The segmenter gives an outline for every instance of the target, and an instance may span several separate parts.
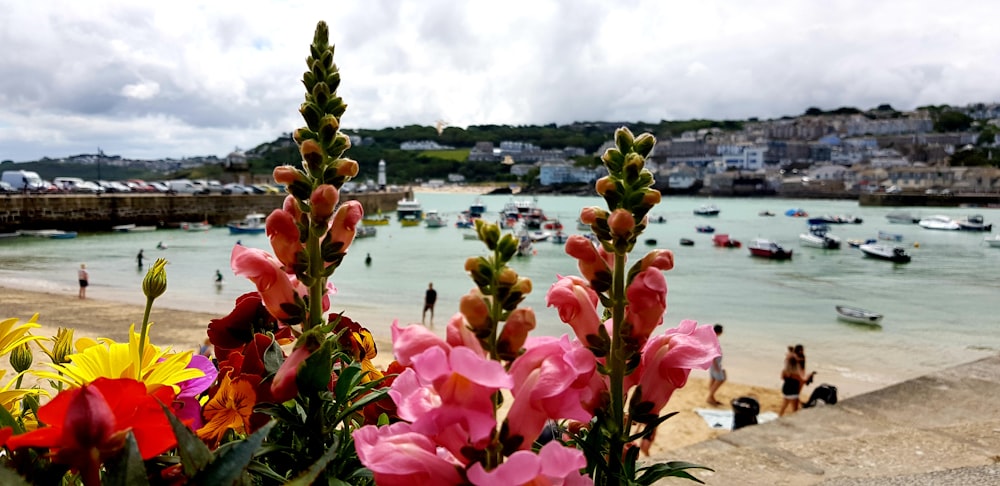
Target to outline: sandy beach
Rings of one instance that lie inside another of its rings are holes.
[[[89,298],[81,301],[75,294],[67,295],[27,291],[0,287],[0,319],[15,317],[25,321],[35,313],[39,314],[38,323],[43,327],[34,331],[35,335],[52,336],[60,326],[75,328],[75,337],[105,337],[120,341],[126,339],[129,325],[142,322],[143,306]],[[707,379],[703,373],[694,373],[686,386],[674,394],[665,411],[679,411],[678,415],[666,421],[659,430],[653,453],[671,450],[713,438],[729,431],[711,428],[694,410],[712,408],[706,404]],[[205,339],[205,330],[209,320],[219,316],[212,314],[154,307],[151,313],[152,326],[150,333],[152,342],[162,346],[167,344],[177,350],[194,349]],[[743,396],[753,397],[761,403],[761,412],[777,412],[781,403],[780,391],[770,388],[728,382],[717,392],[717,398],[725,404],[715,409],[730,410],[729,404],[732,399]],[[392,360],[389,336],[376,336],[379,349],[378,366],[383,368]]]

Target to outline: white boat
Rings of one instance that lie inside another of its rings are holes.
[[[127,224],[125,225],[121,225],[113,226],[111,230],[118,232],[145,232],[154,231],[158,228],[155,226],[139,226],[135,224]]]
[[[447,221],[439,214],[437,210],[428,210],[425,215],[424,222],[428,228],[438,228],[443,227],[447,225]]]
[[[51,229],[46,229],[44,230],[21,230],[16,233],[22,236],[26,236],[55,239],[65,239],[74,238],[77,236],[77,232],[73,231],[66,231]]]
[[[922,228],[936,230],[959,230],[961,227],[958,222],[946,216],[940,215],[933,215],[921,219],[918,223]]]
[[[898,233],[892,233],[880,230],[878,232],[878,240],[885,240],[899,242],[903,240],[903,235]]]
[[[516,256],[532,256],[534,252],[532,239],[527,235],[524,234],[519,237],[519,240],[516,252]]]
[[[704,216],[718,216],[720,212],[719,208],[713,204],[708,205],[703,205],[693,210],[693,215]]]
[[[886,215],[886,219],[887,219],[889,223],[900,224],[915,224],[919,222],[920,218],[913,216],[910,212],[896,211],[890,213]]]
[[[356,233],[355,238],[363,238],[374,237],[377,233],[377,229],[374,227],[361,225],[356,228]]]
[[[263,233],[265,230],[265,223],[266,215],[259,213],[252,213],[244,217],[244,219],[228,223],[227,226],[231,234],[250,234]]]
[[[857,248],[862,251],[866,257],[891,261],[895,263],[906,263],[910,262],[911,258],[901,246],[892,246],[879,244],[863,244]]]
[[[397,216],[400,221],[407,219],[411,220],[415,218],[418,222],[423,219],[423,212],[421,203],[415,199],[411,200],[404,199],[397,202]]]
[[[555,244],[564,244],[568,238],[566,234],[561,231],[557,231],[550,239],[550,241]]]
[[[883,315],[875,312],[853,307],[837,305],[835,308],[839,319],[849,322],[862,324],[875,325],[880,325]]]
[[[971,215],[956,221],[959,225],[961,230],[966,231],[973,231],[988,232],[992,230],[992,224],[985,223],[983,216],[978,214],[976,215]]]
[[[206,231],[212,228],[212,225],[206,221],[201,222],[182,222],[180,226],[182,230],[189,231]]]
[[[1000,248],[1000,234],[998,234],[991,237],[987,237],[983,240],[991,247],[998,248]]]
[[[825,225],[812,225],[807,233],[803,233],[799,235],[800,241],[802,245],[812,247],[826,249],[839,249],[841,246],[841,239],[838,237],[829,233],[829,228]]]

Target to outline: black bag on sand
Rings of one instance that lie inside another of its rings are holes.
[[[820,402],[829,405],[833,405],[837,403],[837,389],[835,386],[828,384],[821,384],[814,389],[808,401],[802,406],[805,408],[810,408],[816,406]]]
[[[733,399],[731,403],[734,414],[732,431],[750,425],[755,425],[758,423],[757,419],[760,409],[758,401],[750,397],[743,396]]]

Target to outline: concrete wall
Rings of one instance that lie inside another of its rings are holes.
[[[126,224],[172,226],[182,222],[207,220],[215,225],[222,225],[229,221],[242,218],[249,213],[269,213],[282,205],[285,195],[198,195],[124,194],[86,195],[18,195],[0,196],[0,233],[11,232],[21,229],[54,229],[80,231],[106,231],[117,225]],[[395,211],[399,200],[413,197],[412,191],[343,195],[344,200],[359,200],[368,214]]]

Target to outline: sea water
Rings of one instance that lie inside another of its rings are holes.
[[[889,224],[884,215],[901,209],[919,215],[941,214],[956,218],[982,213],[988,223],[1000,224],[1000,211],[995,209],[859,207],[855,200],[736,199],[683,197],[665,199],[650,215],[667,219],[664,224],[651,223],[632,253],[637,259],[654,247],[674,250],[676,268],[666,273],[669,290],[665,326],[675,326],[682,318],[725,325],[722,341],[730,380],[776,387],[786,346],[804,343],[817,380],[836,384],[854,392],[866,391],[1000,351],[1000,250],[983,244],[984,233],[927,230],[915,225]],[[142,248],[146,267],[159,256],[168,259],[168,290],[157,306],[224,314],[231,310],[236,297],[254,288],[248,281],[233,275],[228,262],[235,243],[269,250],[266,235],[231,234],[224,226],[201,232],[164,229],[145,233],[80,234],[76,239],[52,240],[25,237],[0,239],[0,286],[76,295],[76,270],[85,262],[90,275],[89,297],[141,304],[144,269],[138,268],[135,256]],[[463,269],[466,258],[488,253],[482,242],[462,238],[465,231],[454,226],[457,214],[478,200],[487,206],[487,218],[494,220],[512,197],[417,192],[424,210],[437,209],[450,223],[444,228],[403,227],[394,219],[390,225],[377,227],[377,236],[355,240],[346,259],[331,279],[337,289],[330,309],[353,317],[385,338],[394,319],[403,324],[420,322],[424,292],[430,282],[438,292],[434,325],[439,334],[457,309],[458,298],[474,286]],[[560,335],[570,330],[545,303],[545,293],[559,275],[577,274],[575,260],[565,254],[562,245],[536,241],[532,256],[516,258],[510,266],[533,281],[534,290],[523,303],[537,313],[537,334]],[[825,250],[800,246],[798,235],[808,230],[805,218],[784,216],[789,208],[801,208],[811,215],[852,215],[864,219],[862,224],[831,225],[831,233],[845,241],[841,250]],[[913,262],[900,264],[864,258],[859,250],[847,246],[846,240],[875,238],[879,230],[900,234]],[[537,196],[534,203],[550,217],[559,218],[568,234],[578,233],[576,219],[582,206],[605,206],[597,197]],[[769,238],[795,251],[790,262],[751,257],[745,246],[755,237]],[[885,314],[879,328],[838,321],[833,306],[841,303]],[[708,224],[742,242],[743,248],[714,248],[711,234],[697,233],[696,225]],[[693,208],[712,203],[722,210],[717,217],[694,216]],[[224,285],[215,285],[215,270],[225,274]],[[681,237],[694,240],[694,246],[679,246]],[[768,209],[774,217],[759,216]]]

